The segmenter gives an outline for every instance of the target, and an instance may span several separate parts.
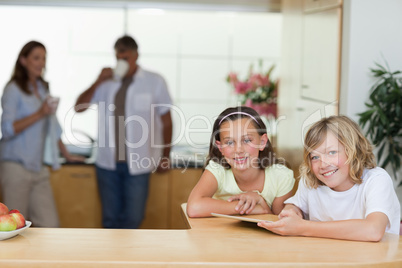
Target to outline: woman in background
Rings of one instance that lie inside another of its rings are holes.
[[[58,158],[59,149],[67,161],[84,161],[82,157],[74,156],[69,154],[60,138],[62,131],[55,115],[55,108],[49,103],[49,86],[42,76],[46,63],[46,49],[44,45],[36,41],[30,41],[23,47],[18,56],[11,79],[6,85],[1,101],[3,111],[1,121],[2,137],[0,141],[0,174],[3,202],[10,208],[19,210],[28,220],[32,221],[34,226],[43,227],[59,227],[59,221],[50,183],[48,167],[44,164],[45,151],[50,152],[54,170],[59,167]]]

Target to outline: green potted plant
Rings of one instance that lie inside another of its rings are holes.
[[[401,71],[391,72],[389,66],[386,68],[376,62],[377,69],[370,69],[372,74],[377,80],[372,87],[369,98],[369,102],[365,103],[367,110],[359,114],[359,123],[373,143],[378,149],[377,157],[379,165],[384,168],[390,166],[392,170],[394,178],[398,181],[397,174],[401,166],[402,146],[402,82]]]

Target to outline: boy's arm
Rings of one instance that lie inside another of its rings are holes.
[[[304,220],[297,215],[296,210],[292,209],[284,209],[279,216],[280,220],[274,223],[262,222],[258,224],[261,227],[281,235],[293,235],[319,237],[363,241],[377,241],[381,240],[385,232],[385,229],[389,221],[387,216],[380,212],[375,212],[370,214],[364,219],[343,220],[339,221],[318,222],[314,221]]]
[[[366,241],[380,241],[384,235],[386,227],[388,223],[388,217],[384,213],[380,212],[375,212],[370,214],[364,219],[359,219],[336,221],[322,222],[318,222],[308,221],[309,225],[305,229],[303,235],[308,236],[322,237],[351,240]]]

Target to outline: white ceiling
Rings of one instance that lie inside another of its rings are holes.
[[[100,0],[82,0],[84,1],[76,0],[0,0],[0,5],[40,5],[63,6],[82,6],[111,7],[149,8],[180,9],[203,10],[216,10],[239,11],[262,12],[280,12],[281,0],[153,0],[149,1],[145,0],[128,0],[124,1]]]

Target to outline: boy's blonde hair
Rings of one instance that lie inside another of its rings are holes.
[[[311,151],[315,149],[322,144],[327,135],[328,131],[335,135],[340,143],[344,146],[347,159],[346,163],[349,164],[349,174],[355,184],[360,184],[362,181],[362,176],[364,168],[372,168],[376,167],[376,163],[374,155],[372,151],[372,146],[365,136],[362,133],[358,125],[352,120],[345,116],[330,116],[332,117],[324,118],[312,125],[306,134],[304,142],[304,147],[303,162],[300,167],[300,177],[304,177],[308,186],[311,188],[316,188],[320,185],[325,185],[313,174],[311,167],[311,159],[310,155]]]

